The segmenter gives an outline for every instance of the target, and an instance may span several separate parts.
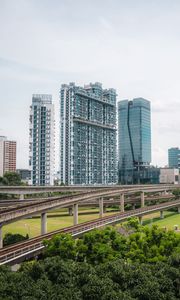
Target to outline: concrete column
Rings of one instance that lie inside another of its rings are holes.
[[[47,213],[41,213],[41,235],[45,234],[46,232],[47,234]]]
[[[140,226],[141,225],[143,224],[142,216],[140,216],[139,219]]]
[[[2,229],[2,225],[0,225],[0,248],[3,248],[3,240]]]
[[[180,205],[178,208],[178,212],[180,215]]]
[[[163,211],[160,211],[160,218],[163,219],[164,217]]]
[[[102,218],[103,216],[103,198],[100,198],[99,201],[99,217]]]
[[[141,207],[144,207],[145,206],[144,193],[145,192],[141,192]]]
[[[73,215],[73,211],[72,207],[69,207],[68,210],[69,216],[72,216]]]
[[[137,209],[136,208],[136,204],[134,202],[133,204],[133,210]]]
[[[74,224],[75,225],[79,224],[78,223],[78,204],[76,203],[75,205],[74,203],[73,210]]]
[[[24,200],[24,194],[20,194],[19,196],[19,200]]]
[[[120,208],[121,212],[124,212],[124,194],[121,194],[120,197]]]

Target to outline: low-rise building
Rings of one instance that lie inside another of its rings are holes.
[[[179,169],[175,168],[160,168],[160,171],[159,182],[163,184],[178,184],[179,182]]]
[[[21,181],[23,181],[25,183],[29,184],[31,179],[31,171],[28,169],[17,169],[16,172],[20,175]]]

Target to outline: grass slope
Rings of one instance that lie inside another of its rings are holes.
[[[11,224],[9,224],[3,227],[3,236],[7,233],[18,233],[24,235],[28,233],[31,238],[35,236],[40,235],[40,216],[35,218],[24,219]],[[178,225],[180,230],[180,215],[174,212],[166,211],[164,214],[164,219],[160,219],[160,213],[156,213],[143,217],[143,225],[147,225],[156,224],[161,227],[165,227],[169,229],[174,229],[174,225]],[[48,232],[73,225],[73,216],[67,215],[67,209],[65,212],[64,208],[62,211],[59,210],[48,214],[47,227]],[[79,218],[79,223],[89,221],[98,218],[99,214],[98,209],[80,209]],[[107,215],[114,214],[115,212],[109,212],[103,215]]]

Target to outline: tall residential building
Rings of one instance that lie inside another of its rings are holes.
[[[29,137],[30,135],[29,144],[29,164],[31,172],[31,185],[53,185],[54,159],[54,106],[52,103],[52,96],[44,94],[34,94],[32,97],[32,104],[30,107],[30,126]]]
[[[3,176],[5,172],[15,172],[16,170],[16,141],[10,141],[6,139],[8,138],[4,136],[0,136],[0,176]]]
[[[125,100],[118,102],[118,141],[119,163],[119,179],[121,183],[140,183],[140,171],[148,167],[151,161],[151,114],[150,103],[148,100],[141,98],[136,98],[131,101]]]
[[[100,83],[90,84],[83,87],[76,86],[73,82],[68,85],[62,84],[60,92],[60,165],[61,183],[68,184],[113,184],[117,182],[117,174],[116,139],[116,91],[112,89],[103,90]]]
[[[168,164],[169,168],[179,168],[180,170],[180,149],[177,147],[172,148],[168,149]]]

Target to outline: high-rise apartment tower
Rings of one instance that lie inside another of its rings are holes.
[[[0,136],[0,176],[2,176],[7,172],[16,172],[16,141],[10,141],[4,136]]]
[[[116,141],[116,91],[113,89],[103,90],[101,83],[90,84],[83,87],[76,86],[73,82],[68,85],[62,84],[60,92],[60,165],[61,183],[68,184],[113,184],[117,182],[117,174]]]
[[[118,102],[118,142],[119,164],[119,178],[121,183],[136,183],[140,182],[140,178],[138,178],[140,172],[137,172],[144,168],[148,167],[151,161],[151,116],[150,103],[148,100],[141,98],[136,98],[131,101],[125,100]]]
[[[32,185],[53,185],[54,160],[54,106],[52,103],[52,96],[44,94],[34,94],[32,98],[32,104],[30,107],[30,128],[29,137],[30,135],[29,144],[29,164],[31,172],[31,181]]]

